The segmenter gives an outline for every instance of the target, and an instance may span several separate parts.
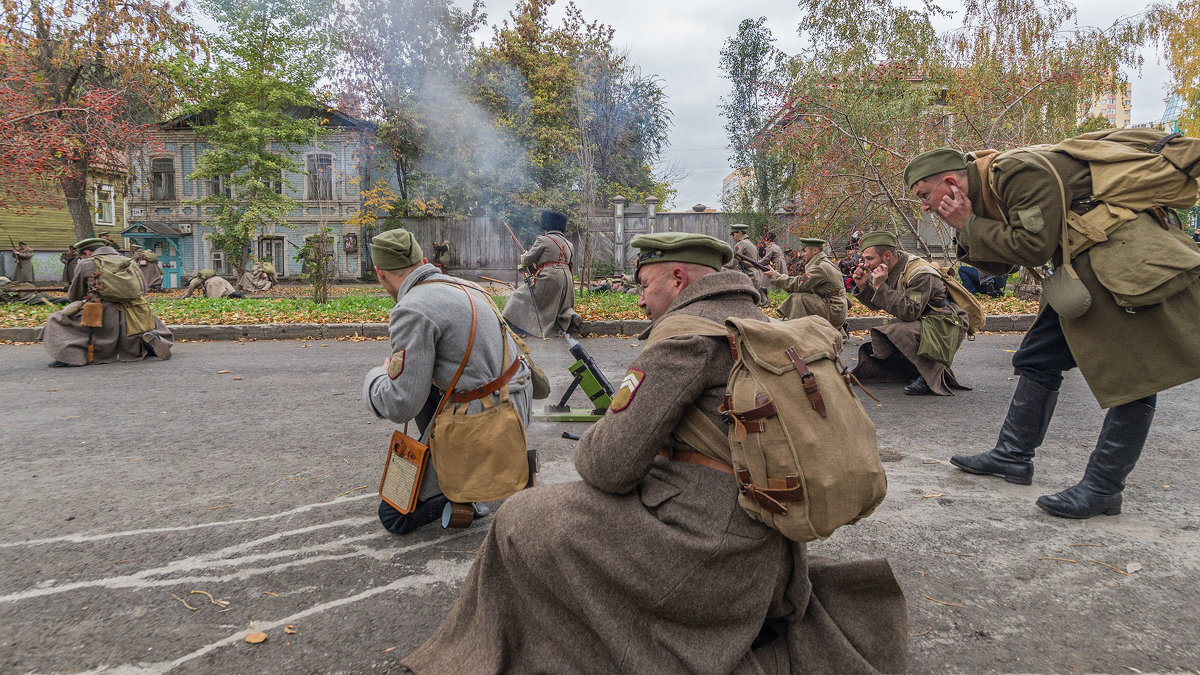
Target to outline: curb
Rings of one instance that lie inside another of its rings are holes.
[[[332,339],[358,336],[372,338],[387,337],[387,323],[362,323],[225,325],[175,325],[169,326],[176,340],[199,340],[216,341],[284,339]],[[650,321],[646,320],[583,321],[584,332],[589,336],[635,336],[650,326]],[[986,332],[1025,332],[1031,327],[1036,315],[1025,314],[1021,315],[992,315],[987,317]],[[0,328],[0,341],[27,342],[38,341],[41,327],[24,327],[20,328]],[[886,317],[851,317],[846,320],[847,328],[852,331],[866,330],[887,323]]]

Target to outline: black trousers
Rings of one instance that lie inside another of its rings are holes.
[[[1070,350],[1061,326],[1058,314],[1052,307],[1046,307],[1027,333],[1012,360],[1013,366],[1022,377],[1026,377],[1052,391],[1059,391],[1063,380],[1063,373],[1077,367],[1075,359]],[[1152,407],[1156,406],[1156,394],[1152,394],[1138,401]]]

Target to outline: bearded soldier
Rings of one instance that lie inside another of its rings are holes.
[[[79,366],[117,361],[140,361],[151,354],[165,361],[171,356],[172,333],[152,311],[144,296],[124,301],[112,301],[101,298],[96,287],[97,265],[95,258],[102,257],[117,261],[128,261],[101,238],[89,238],[74,244],[81,257],[68,292],[70,305],[49,316],[42,332],[43,345],[53,358],[52,367]],[[83,325],[88,312],[83,308],[97,302],[102,306],[100,326]]]
[[[837,328],[841,328],[846,316],[848,305],[843,278],[839,270],[824,252],[825,240],[812,238],[800,239],[802,245],[801,256],[805,264],[803,273],[797,276],[788,276],[771,269],[764,273],[772,285],[787,291],[789,295],[780,306],[779,313],[786,319],[793,319],[805,316],[821,316]]]
[[[966,312],[951,300],[941,274],[931,264],[900,249],[896,235],[880,229],[861,236],[862,264],[854,271],[855,297],[868,308],[886,312],[894,317],[883,326],[871,329],[871,340],[861,346],[858,363],[853,373],[863,382],[894,382],[912,380],[904,389],[906,395],[953,395],[951,389],[970,389],[959,383],[950,368],[954,356],[966,334]]]
[[[808,558],[806,548],[750,517],[738,503],[738,486],[731,467],[679,441],[673,431],[693,404],[717,422],[733,357],[727,339],[694,335],[658,339],[634,359],[607,413],[583,435],[573,456],[581,481],[544,486],[515,494],[499,509],[450,614],[433,636],[400,663],[416,673],[485,672],[900,672],[906,665],[905,598],[884,560],[843,563]],[[639,305],[656,324],[665,316],[688,315],[722,321],[730,317],[767,321],[756,305],[759,292],[740,271],[721,271],[733,254],[728,244],[704,235],[673,232],[637,236],[630,244],[638,250]]]
[[[957,232],[958,256],[988,274],[1002,274],[1013,264],[1034,268],[1051,261],[1065,280],[1075,276],[1090,298],[1090,306],[1062,301],[1058,308],[1046,301],[1011,362],[1020,376],[995,448],[976,455],[955,455],[950,462],[967,472],[1001,477],[1016,484],[1032,484],[1034,451],[1042,443],[1056,404],[1064,372],[1078,367],[1101,407],[1109,409],[1081,481],[1059,493],[1038,497],[1037,505],[1052,515],[1073,518],[1120,514],[1125,481],[1142,452],[1155,411],[1157,392],[1200,378],[1200,333],[1194,324],[1200,313],[1200,278],[1192,277],[1159,303],[1130,309],[1120,306],[1099,275],[1115,273],[1099,266],[1100,244],[1071,256],[1074,276],[1063,265],[1062,241],[1077,234],[1064,232],[1065,208],[1080,216],[1108,207],[1093,200],[1093,177],[1090,165],[1063,152],[1028,148],[968,161],[960,151],[942,148],[919,155],[906,166],[905,180],[924,209],[935,213]],[[1132,268],[1143,252],[1152,264],[1183,235],[1176,223],[1160,223],[1150,212],[1130,213],[1132,219],[1119,226],[1134,238],[1125,237],[1119,266]],[[1148,131],[1147,149],[1157,141],[1161,149],[1173,140],[1161,132]],[[1182,146],[1192,139],[1176,139]]]
[[[759,292],[760,296],[757,304],[761,307],[766,307],[769,301],[764,291],[765,287],[762,273],[755,267],[744,259],[736,258],[738,254],[755,261],[759,259],[758,251],[748,234],[749,226],[744,224],[731,224],[730,229],[730,236],[733,242],[734,258],[723,266],[727,269],[736,269],[742,271],[751,281]]]
[[[564,331],[579,332],[581,320],[574,310],[575,299],[571,267],[574,248],[565,233],[567,217],[559,212],[543,211],[541,215],[541,227],[544,232],[520,258],[520,266],[530,271],[526,283],[513,292],[504,308],[503,316],[510,326],[524,334],[537,335],[544,338],[555,336]]]
[[[409,231],[399,227],[374,236],[369,245],[379,282],[396,302],[390,314],[389,335],[392,353],[378,366],[368,371],[363,386],[364,403],[371,414],[401,424],[413,421],[422,432],[429,427],[442,397],[461,365],[462,370],[454,392],[484,391],[488,393],[465,400],[468,415],[484,412],[483,396],[496,398],[495,392],[505,384],[524,425],[528,426],[532,391],[529,365],[516,357],[521,353],[512,337],[505,333],[490,306],[491,298],[477,287],[442,274],[424,256],[421,248]],[[419,488],[418,501],[412,513],[403,514],[381,500],[378,514],[384,527],[395,534],[406,534],[441,517],[447,501],[439,486],[437,474],[430,463]],[[490,513],[486,506],[476,503],[473,514],[478,518]],[[474,296],[475,311],[467,292]],[[506,352],[512,364],[503,362]]]

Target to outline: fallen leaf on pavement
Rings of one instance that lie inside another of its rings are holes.
[[[383,650],[382,651],[381,653],[388,653],[394,650],[396,647],[393,646]]]
[[[268,639],[268,635],[264,632],[258,631],[246,635],[245,642],[253,644],[262,643]]]
[[[231,372],[228,370],[221,370],[216,372],[218,373],[216,374],[227,374]]]
[[[297,632],[293,625],[286,625],[284,628],[284,632],[288,634],[294,634]]]
[[[1131,562],[1127,564],[1126,569],[1127,573],[1133,574],[1144,569],[1143,565],[1137,562]]]

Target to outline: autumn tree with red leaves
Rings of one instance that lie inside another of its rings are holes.
[[[18,208],[56,202],[51,186],[57,183],[66,202],[78,239],[93,235],[92,216],[86,198],[88,168],[93,165],[122,166],[129,147],[143,144],[149,123],[176,99],[170,76],[173,55],[192,52],[199,43],[191,26],[181,18],[185,5],[139,0],[3,0],[4,23],[0,30],[0,205]]]
[[[1147,34],[1141,20],[1123,20],[1105,28],[1074,26],[1075,8],[1061,0],[967,0],[960,28],[939,35],[931,19],[943,11],[930,4],[920,10],[873,0],[851,0],[836,3],[802,0],[801,7],[808,11],[798,30],[812,40],[810,48],[790,61],[785,86],[776,91],[777,114],[763,136],[797,165],[789,209],[795,213],[793,229],[802,234],[836,235],[857,227],[917,233],[922,212],[901,178],[909,158],[927,149],[948,145],[966,151],[987,148],[1003,149],[1062,140],[1079,132],[1080,107],[1126,78],[1125,71],[1141,66],[1138,51]],[[949,245],[949,231],[936,226],[939,244]],[[927,243],[918,237],[919,245],[929,254]]]

